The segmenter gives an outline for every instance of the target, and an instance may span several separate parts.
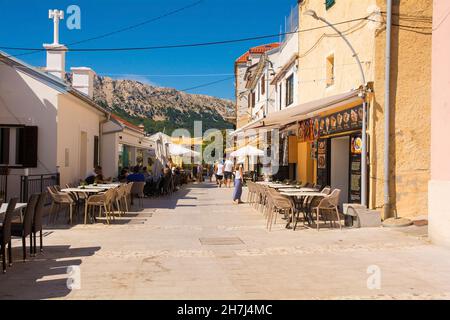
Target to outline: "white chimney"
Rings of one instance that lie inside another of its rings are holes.
[[[49,10],[49,19],[53,19],[54,25],[54,39],[52,44],[45,44],[43,45],[47,52],[46,71],[51,74],[63,80],[65,76],[65,55],[68,49],[63,45],[59,43],[59,21],[64,19],[64,11],[56,10]]]
[[[72,87],[93,99],[94,87],[94,82],[95,72],[91,68],[85,67],[72,67],[71,69],[73,78],[72,79]]]

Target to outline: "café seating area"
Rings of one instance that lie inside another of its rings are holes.
[[[0,202],[1,207],[0,214],[0,253],[2,260],[2,269],[5,274],[8,266],[12,266],[13,262],[12,247],[13,238],[21,239],[23,261],[27,261],[27,251],[32,258],[37,254],[37,240],[39,236],[39,252],[43,252],[43,238],[42,231],[44,223],[48,225],[66,224],[70,226],[79,223],[90,224],[95,223],[114,224],[116,218],[124,216],[137,208],[144,208],[144,198],[167,196],[173,194],[181,182],[175,177],[161,180],[155,188],[156,192],[151,195],[145,192],[146,182],[141,182],[93,184],[78,183],[68,184],[63,187],[56,185],[47,187],[47,192],[32,194],[29,198],[27,203],[19,203],[19,198],[13,198],[7,203]]]
[[[314,185],[309,183],[269,182],[255,182],[247,181],[248,193],[248,197],[247,202],[251,204],[253,208],[262,213],[266,220],[266,227],[270,231],[281,215],[286,222],[286,228],[296,230],[298,226],[299,222],[306,228],[314,227],[319,231],[320,227],[326,226],[343,228],[341,223],[342,217],[339,211],[339,201],[341,189],[333,189],[328,186],[323,187],[319,185]]]
[[[18,198],[12,198],[9,202],[4,204],[0,203],[0,253],[2,257],[2,270],[4,274],[7,269],[7,265],[11,267],[13,263],[12,250],[12,238],[20,238],[22,242],[22,249],[23,261],[25,262],[27,258],[27,241],[29,238],[29,252],[32,257],[36,256],[37,252],[37,239],[39,235],[39,252],[43,252],[43,238],[42,229],[46,198],[46,193],[31,195],[28,203],[18,203]]]

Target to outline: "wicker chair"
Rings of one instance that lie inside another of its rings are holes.
[[[48,187],[47,189],[53,201],[51,207],[50,211],[49,222],[51,221],[53,216],[53,222],[56,223],[57,219],[61,207],[67,207],[69,210],[69,223],[72,224],[73,220],[73,208],[76,204],[76,202],[71,195],[57,191],[59,189],[54,187]]]
[[[285,197],[275,190],[271,188],[267,188],[268,212],[267,223],[267,227],[271,232],[272,225],[276,223],[277,213],[283,212],[289,216],[289,215],[293,217],[295,212],[295,206],[289,198]]]
[[[336,220],[338,222],[340,230],[342,228],[341,221],[339,212],[338,207],[340,197],[341,189],[335,189],[326,197],[324,197],[314,209],[316,213],[317,225],[317,229],[319,232],[320,224],[320,218],[322,218],[325,222],[330,221],[330,225],[333,226]]]
[[[131,197],[135,197],[136,196],[139,200],[139,204],[142,209],[144,207],[143,203],[144,193],[143,193],[145,185],[145,182],[134,182],[131,189]]]
[[[0,229],[0,253],[2,254],[3,266],[3,273],[6,273],[6,248],[8,245],[8,257],[9,265],[11,266],[13,261],[12,260],[11,234],[11,226],[12,216],[14,213],[16,205],[18,201],[18,198],[14,198],[9,201],[8,206],[6,212],[4,216],[3,223]]]
[[[112,201],[114,194],[114,190],[111,189],[102,194],[94,195],[89,197],[86,201],[85,206],[85,210],[84,223],[87,224],[87,219],[88,213],[93,211],[93,209],[98,208],[99,210],[99,217],[101,217],[104,211],[107,223],[110,224],[110,216],[112,216],[114,220],[114,216],[111,211],[112,207]],[[91,215],[94,217],[95,219],[95,215]]]

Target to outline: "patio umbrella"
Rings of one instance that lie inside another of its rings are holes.
[[[174,144],[170,144],[169,147],[169,152],[171,156],[187,156],[192,155],[190,156],[195,156],[199,155],[199,153],[191,150],[180,145]]]
[[[264,151],[261,150],[256,148],[257,147],[249,146],[249,145],[235,151],[231,153],[231,157],[236,158],[240,158],[248,156],[263,156],[265,155]]]

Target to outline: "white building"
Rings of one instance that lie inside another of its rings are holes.
[[[131,168],[139,164],[146,166],[149,164],[149,158],[153,164],[156,159],[156,155],[155,151],[156,143],[145,135],[144,126],[137,126],[113,114],[111,114],[111,120],[103,126],[102,138],[105,148],[102,149],[102,163],[103,173],[105,177],[116,177],[119,173],[121,169],[126,167]]]
[[[58,24],[63,15],[61,11],[54,10],[50,15],[54,20],[54,40],[52,44],[44,44],[47,64],[45,68],[37,68],[0,51],[0,170],[0,198],[22,197],[45,189],[46,185],[76,183],[88,176],[98,164],[102,166],[106,177],[117,177],[121,160],[126,157],[127,166],[136,165],[139,159],[142,163],[150,157],[154,156],[153,141],[146,137],[144,130],[114,116],[94,102],[93,97],[95,72],[87,67],[72,68],[72,85],[65,81],[65,57],[67,48],[59,43]]]

